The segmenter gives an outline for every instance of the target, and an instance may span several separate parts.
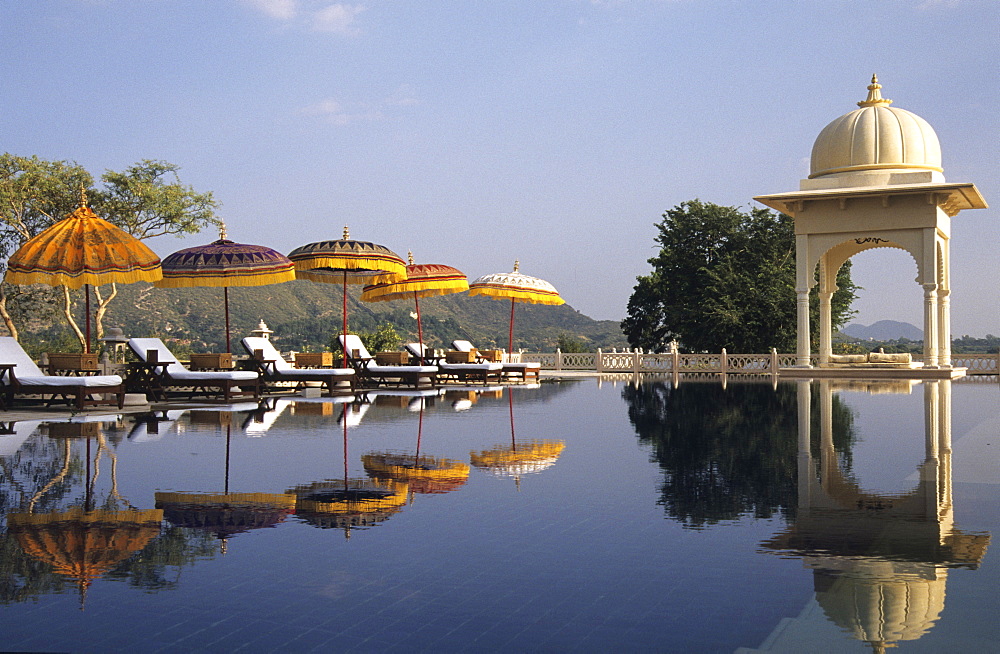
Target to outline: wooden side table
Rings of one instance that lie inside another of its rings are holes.
[[[396,351],[394,352],[379,352],[375,354],[376,363],[379,365],[406,365],[409,361],[409,356],[408,352]]]
[[[234,367],[231,353],[199,353],[190,355],[190,366],[191,370],[230,370]]]
[[[48,375],[64,375],[75,376],[94,375],[99,372],[98,355],[94,353],[48,353]]]

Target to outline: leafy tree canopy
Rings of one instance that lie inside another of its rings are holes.
[[[648,261],[654,267],[650,274],[638,277],[621,327],[632,346],[652,351],[663,351],[674,338],[689,351],[768,352],[772,346],[785,353],[796,349],[795,256],[794,221],[788,216],[754,208],[749,212],[692,199],[664,213],[655,241],[661,250]],[[835,329],[855,314],[850,308],[858,289],[850,279],[850,261],[837,273],[838,290],[832,298],[832,322]],[[818,325],[818,297],[812,296],[811,321]]]
[[[142,160],[121,172],[107,171],[101,177],[103,188],[95,190],[93,176],[77,163],[69,161],[47,161],[35,156],[26,157],[5,153],[0,156],[0,255],[4,260],[0,273],[4,272],[6,259],[26,241],[69,214],[79,205],[81,188],[87,192],[88,202],[98,215],[138,238],[194,233],[205,227],[220,222],[213,211],[217,205],[211,193],[200,193],[180,183],[177,173],[180,167],[164,161]],[[10,334],[18,338],[17,322],[23,324],[32,319],[46,321],[53,313],[58,294],[51,289],[40,286],[20,287],[0,283],[0,314]],[[82,335],[72,316],[72,300],[68,291],[63,291],[63,314],[80,339]],[[104,296],[98,291],[98,336],[102,331],[101,319],[115,293],[113,288],[109,295]]]

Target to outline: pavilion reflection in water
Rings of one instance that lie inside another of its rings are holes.
[[[918,483],[912,491],[894,496],[866,491],[841,465],[834,447],[833,393],[845,385],[831,380],[798,382],[798,511],[788,528],[762,544],[764,550],[801,558],[805,566],[813,571],[816,601],[826,617],[856,640],[868,643],[878,653],[903,641],[913,641],[927,634],[942,616],[949,568],[977,568],[985,553],[990,535],[965,533],[955,527],[953,517],[951,465],[951,381],[924,381],[925,456],[918,468]],[[811,385],[819,384],[818,457],[814,440]],[[885,382],[866,389],[870,392],[893,392],[889,385],[901,382]],[[909,382],[895,391],[910,392]]]

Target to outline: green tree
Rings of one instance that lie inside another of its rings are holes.
[[[0,254],[7,258],[28,239],[63,218],[78,206],[81,188],[87,191],[89,203],[96,213],[137,238],[144,239],[165,235],[181,235],[198,232],[206,226],[220,224],[214,212],[217,205],[211,193],[200,193],[181,183],[177,173],[179,166],[163,161],[143,160],[120,172],[106,171],[102,177],[103,189],[93,189],[93,177],[75,162],[42,160],[36,156],[22,157],[5,153],[0,159],[0,200],[3,204],[0,215]],[[33,302],[37,311],[38,293],[51,296],[53,290],[36,287],[17,289],[5,283],[0,290],[0,314],[12,336],[19,336],[15,320],[28,313],[22,308]],[[110,303],[117,293],[117,287],[112,283],[108,291],[95,287],[97,299],[96,324],[98,337],[103,336],[103,319]],[[63,313],[82,346],[83,334],[76,322],[71,291],[63,287]],[[18,308],[7,309],[12,297],[18,299]]]
[[[45,161],[36,156],[24,157],[3,153],[0,158],[0,273],[6,273],[6,260],[25,242],[68,214],[78,205],[81,188],[88,188],[94,183],[91,174],[76,163],[67,161]],[[58,296],[54,289],[41,286],[25,287],[3,283],[0,286],[0,314],[9,333],[15,338],[19,337],[18,323],[23,324],[32,316],[45,321],[54,313]]]
[[[740,210],[692,199],[666,212],[657,227],[658,254],[648,260],[653,268],[650,274],[638,277],[621,327],[631,346],[662,352],[674,338],[684,349],[694,351],[767,352],[772,346],[782,351],[794,351],[796,342],[795,255],[794,223],[790,217],[763,209]],[[837,274],[838,289],[832,300],[832,322],[835,329],[855,314],[850,307],[856,296],[848,261]],[[818,324],[818,301],[814,293],[811,321]]]

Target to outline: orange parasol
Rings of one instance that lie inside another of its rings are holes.
[[[76,289],[85,286],[86,310],[86,351],[90,352],[90,305],[89,286],[113,283],[155,282],[162,277],[159,258],[142,242],[96,215],[86,204],[85,191],[81,191],[81,202],[79,207],[65,218],[27,241],[9,258],[5,281],[14,284],[27,284],[40,283]]]

